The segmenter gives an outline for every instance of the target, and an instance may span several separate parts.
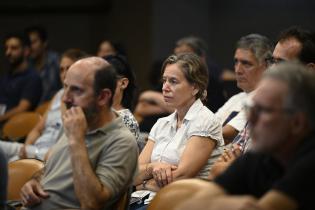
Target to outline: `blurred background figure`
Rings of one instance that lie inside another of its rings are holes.
[[[126,53],[124,48],[120,43],[109,40],[103,40],[99,45],[99,47],[96,55],[99,57],[103,57],[111,55],[117,55],[117,54],[121,55],[126,56]]]
[[[61,83],[59,75],[59,57],[57,53],[49,49],[48,40],[48,36],[45,28],[39,25],[35,25],[26,28],[25,31],[29,37],[30,41],[30,55],[29,57],[31,65],[37,70],[42,79],[43,85],[43,92],[40,103],[51,100],[53,96],[61,87]]]
[[[10,142],[0,141],[0,148],[3,148],[8,160],[13,161],[17,159],[28,158],[35,158],[43,160],[48,150],[56,143],[63,133],[62,111],[65,109],[64,105],[62,102],[62,97],[64,90],[62,87],[55,95],[50,104],[48,110],[38,123],[28,135],[26,139],[24,144],[16,142]],[[60,62],[60,80],[63,81],[65,77],[67,71],[73,63],[81,58],[88,56],[86,53],[78,49],[69,49],[62,54]]]
[[[0,105],[2,110],[0,114],[0,124],[2,124],[11,117],[22,112],[34,109],[38,104],[42,95],[42,82],[40,77],[36,71],[29,64],[27,60],[29,49],[29,39],[22,33],[16,32],[18,33],[11,33],[6,36],[4,40],[5,50],[5,55],[8,66],[6,71],[3,71],[0,77]]]
[[[175,54],[191,52],[197,54],[206,65],[207,65],[209,73],[209,81],[207,91],[207,100],[206,105],[211,111],[215,112],[225,103],[225,98],[223,94],[223,87],[220,78],[221,78],[222,70],[208,55],[208,47],[206,42],[200,38],[195,36],[188,36],[178,40],[174,49]]]

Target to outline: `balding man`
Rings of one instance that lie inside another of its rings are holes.
[[[309,31],[295,26],[287,29],[281,32],[274,50],[273,55],[273,62],[278,63],[282,61],[288,61],[297,60],[311,68],[315,69],[315,35]]]
[[[137,165],[137,146],[134,137],[124,125],[118,114],[112,111],[111,107],[113,94],[115,90],[116,82],[116,77],[115,70],[105,61],[101,58],[93,57],[80,60],[71,66],[66,75],[64,83],[64,92],[63,101],[66,105],[67,109],[63,116],[64,129],[65,133],[54,147],[51,152],[44,170],[41,175],[36,176],[23,187],[21,193],[22,201],[25,206],[31,209],[67,209],[71,208],[90,209],[112,209],[118,200],[132,181]]]

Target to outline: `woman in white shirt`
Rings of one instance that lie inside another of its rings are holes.
[[[164,186],[176,180],[194,177],[207,178],[211,166],[221,152],[223,142],[221,126],[219,121],[209,109],[203,105],[202,101],[206,98],[206,91],[208,80],[208,72],[206,67],[195,54],[187,54],[173,55],[167,58],[162,67],[163,82],[163,86],[162,90],[164,99],[167,105],[177,110],[169,116],[159,119],[153,127],[149,135],[148,141],[139,157],[139,172],[134,184],[138,190],[147,190],[155,192]]]

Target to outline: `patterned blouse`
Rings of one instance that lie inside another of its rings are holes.
[[[129,109],[122,109],[117,111],[120,116],[121,116],[126,127],[133,133],[136,138],[137,143],[138,145],[139,151],[140,153],[143,148],[145,143],[143,141],[140,137],[140,131],[138,123]]]

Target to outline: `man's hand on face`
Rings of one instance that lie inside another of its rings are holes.
[[[78,143],[78,141],[80,141],[84,142],[84,137],[86,133],[87,129],[87,122],[83,111],[81,107],[75,106],[77,107],[72,107],[67,110],[66,111],[63,116],[63,120],[65,135],[68,137],[70,145],[72,143]]]

